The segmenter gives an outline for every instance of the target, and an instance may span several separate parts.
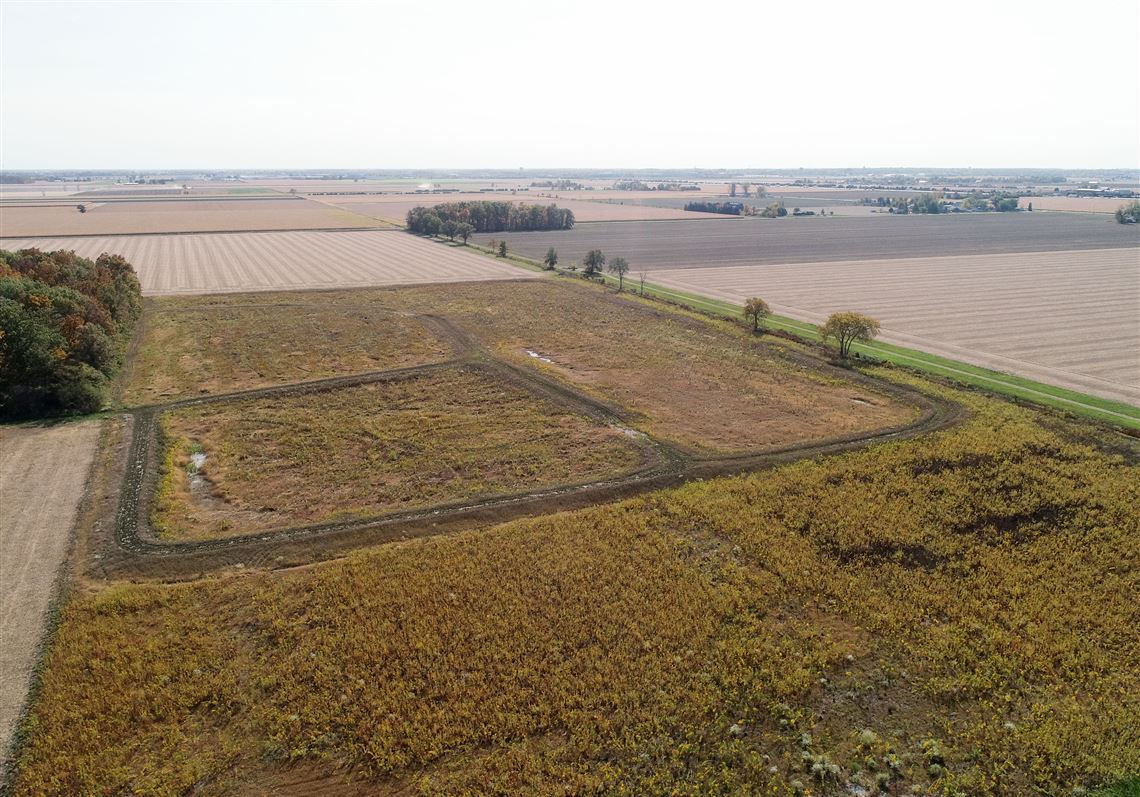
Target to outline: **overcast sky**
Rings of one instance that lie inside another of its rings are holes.
[[[1140,167],[1140,4],[1136,0],[996,2],[758,2],[564,2],[220,3],[25,3],[2,0],[2,164],[3,168],[640,167]]]

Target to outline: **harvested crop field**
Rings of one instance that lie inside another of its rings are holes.
[[[129,365],[122,402],[127,406],[170,402],[179,399],[373,371],[421,365],[446,359],[455,353],[452,344],[422,321],[375,304],[331,303],[307,294],[281,297],[281,301],[249,305],[213,303],[208,299],[174,297],[149,300],[136,353]]]
[[[642,270],[808,262],[1022,252],[1041,252],[1140,246],[1140,225],[1120,225],[1103,216],[1087,214],[992,213],[937,216],[883,216],[876,218],[729,219],[697,222],[657,222],[585,225],[570,231],[497,234],[515,251],[539,261],[551,245],[557,249],[562,266],[581,261],[588,250],[600,247],[607,256],[626,256],[634,274]],[[492,235],[479,235],[478,243],[486,243]]]
[[[169,199],[77,200],[61,207],[56,201],[49,205],[7,204],[0,206],[0,235],[4,237],[236,231],[343,228],[364,228],[377,226],[375,220],[352,212],[301,198],[245,199],[199,199],[181,197]],[[78,203],[88,208],[84,214],[77,210]],[[0,246],[7,246],[6,241],[0,240]]]
[[[161,424],[168,448],[152,521],[158,534],[169,539],[202,539],[392,513],[456,500],[475,500],[502,494],[584,482],[632,471],[642,463],[642,449],[624,432],[562,407],[488,371],[461,367],[413,374],[350,388],[284,397],[242,399],[177,409],[163,414]]]
[[[1001,797],[1089,790],[1140,771],[1140,674],[1132,661],[1140,639],[1133,598],[1140,541],[1137,461],[1099,448],[1100,436],[1079,425],[968,394],[947,394],[971,407],[969,422],[936,435],[735,478],[694,483],[629,501],[367,550],[331,563],[173,584],[93,584],[65,606],[13,791],[18,797],[85,794],[266,794],[297,782],[295,793],[443,795],[485,793],[562,794],[789,794],[824,780],[825,794],[964,794]]]
[[[1080,212],[1114,214],[1117,209],[1131,201],[1123,198],[1095,197],[1071,197],[1059,196],[1053,197],[1044,196],[1040,197],[1022,197],[1019,201],[1020,207],[1025,208],[1032,204],[1034,211],[1049,211]]]
[[[574,212],[576,222],[582,223],[614,221],[632,221],[718,218],[717,214],[696,213],[677,208],[666,208],[640,204],[621,205],[608,202],[556,198],[534,194],[500,194],[478,193],[472,194],[430,195],[394,197],[390,199],[373,197],[328,197],[323,200],[359,214],[364,214],[382,220],[403,224],[408,211],[417,206],[429,206],[449,202],[474,201],[500,201],[544,205],[554,204]]]
[[[858,261],[664,270],[649,274],[651,282],[738,303],[754,295],[764,296],[778,313],[816,323],[837,310],[856,309],[882,321],[885,340],[1110,399],[1140,405],[1140,249],[1103,250]]]
[[[4,776],[9,745],[24,703],[58,572],[64,560],[99,435],[100,424],[95,420],[42,426],[25,425],[0,428],[0,641],[0,781]]]
[[[350,287],[530,278],[542,276],[456,247],[445,247],[396,230],[331,232],[305,231],[229,234],[21,239],[0,240],[0,246],[9,249],[36,247],[42,250],[70,249],[87,258],[106,252],[121,254],[135,266],[145,295],[195,294]]]

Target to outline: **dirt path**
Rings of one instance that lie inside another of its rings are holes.
[[[94,455],[100,427],[99,421],[86,421],[44,426],[0,427],[0,778],[6,768],[9,745],[25,699],[56,577],[68,549],[69,539]]]

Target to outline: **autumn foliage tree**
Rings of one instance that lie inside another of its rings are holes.
[[[763,321],[771,312],[767,303],[762,299],[758,297],[751,297],[746,302],[744,306],[744,314],[747,319],[751,320],[752,326],[754,332],[759,332]]]
[[[839,354],[842,359],[848,358],[852,344],[856,342],[867,342],[876,337],[880,329],[879,321],[857,312],[846,311],[832,314],[821,329],[821,336],[824,341],[835,340],[839,348]]]
[[[90,412],[100,409],[106,399],[106,383],[116,373],[141,310],[140,286],[132,266],[120,256],[105,254],[93,262],[70,251],[43,252],[29,249],[16,252],[0,251],[0,417],[9,418]]]

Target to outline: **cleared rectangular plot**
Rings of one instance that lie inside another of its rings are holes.
[[[960,360],[1119,401],[1140,404],[1140,249],[1101,250],[1033,253],[662,270],[648,275],[652,282],[739,303],[756,294],[768,299],[776,313],[815,322],[838,310],[861,310],[879,319],[884,326],[884,339]]]
[[[272,233],[218,234],[0,240],[2,248],[16,249],[34,246],[42,250],[69,249],[89,258],[107,251],[122,255],[134,265],[145,295],[192,294],[417,284],[542,277],[535,273],[454,247],[445,247],[399,231],[370,231],[336,232],[293,231]]]
[[[4,236],[35,236],[120,234],[342,228],[376,227],[374,220],[349,211],[300,198],[250,199],[196,199],[184,197],[152,200],[122,199],[103,201],[81,197],[65,205],[56,202],[43,206],[20,204],[0,207],[0,233]],[[88,209],[81,213],[76,207],[81,203]]]
[[[1023,197],[1019,200],[1021,208],[1027,208],[1031,204],[1034,210],[1081,212],[1112,214],[1123,205],[1127,204],[1130,200],[1121,198],[1099,197],[1075,197],[1057,196],[1055,197]]]
[[[456,368],[317,394],[244,400],[173,410],[162,421],[168,452],[154,515],[155,529],[169,538],[223,537],[275,528],[387,514],[457,500],[472,500],[613,476],[640,467],[644,452],[622,429],[604,424],[489,373],[472,368]]]
[[[166,402],[181,398],[427,364],[454,356],[454,347],[418,319],[376,304],[359,304],[306,294],[283,295],[273,302],[256,302],[261,294],[242,294],[251,299],[249,304],[217,302],[213,297],[172,297],[150,301],[135,356],[129,363],[122,401],[127,406]]]
[[[866,218],[825,218],[740,219],[600,224],[581,225],[570,231],[498,234],[514,251],[539,260],[551,245],[557,249],[562,265],[580,261],[588,250],[600,247],[607,256],[626,257],[634,274],[641,270],[807,262],[941,256],[1012,252],[1053,251],[1140,246],[1140,225],[1120,225],[1107,217],[1093,214],[1027,213],[960,214],[951,216],[881,216]],[[486,243],[492,235],[479,235],[478,243]]]

